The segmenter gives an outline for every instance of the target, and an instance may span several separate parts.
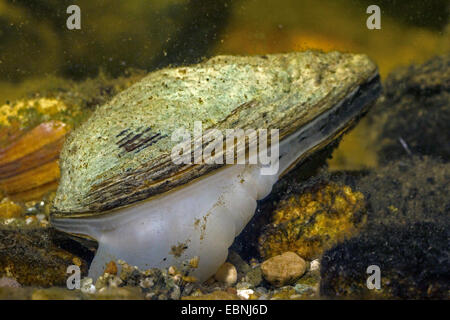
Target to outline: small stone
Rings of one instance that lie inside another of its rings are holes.
[[[143,279],[140,282],[140,286],[145,289],[146,289],[150,288],[154,286],[154,282],[152,278],[148,277]]]
[[[179,287],[175,285],[172,290],[170,294],[170,299],[174,300],[178,300],[179,299],[181,295],[181,291]]]
[[[177,271],[175,267],[174,266],[170,266],[168,269],[168,274],[173,276],[177,274]]]
[[[315,271],[320,269],[320,261],[318,259],[314,259],[316,260],[311,261],[310,266],[310,271]]]
[[[255,266],[257,267],[254,267],[247,273],[243,279],[244,281],[249,283],[254,287],[258,286],[262,281],[262,274],[261,267],[259,266]]]
[[[255,290],[255,292],[261,295],[269,293],[268,292],[268,290],[266,288],[262,287],[257,287]]]
[[[36,217],[34,216],[27,216],[25,220],[26,225],[29,225],[38,221]]]
[[[314,291],[313,288],[313,287],[307,285],[301,284],[296,284],[294,287],[294,291],[295,289],[296,293],[302,295],[309,292],[310,293]]]
[[[110,261],[107,265],[105,269],[104,273],[108,273],[112,275],[117,275],[118,270],[117,267],[116,263],[114,261]]]
[[[233,285],[237,280],[237,271],[234,265],[228,262],[225,262],[217,271],[214,277],[218,281],[228,285]]]
[[[79,267],[81,266],[82,262],[80,258],[76,257],[75,256],[72,260],[72,261],[74,264],[75,265]]]
[[[237,290],[237,295],[242,298],[247,299],[247,300],[251,298],[249,297],[254,294],[254,290],[250,289],[244,289],[242,290]]]
[[[14,278],[6,277],[0,277],[0,288],[6,288],[4,287],[13,288],[19,288],[21,287],[20,283],[15,280]]]
[[[119,277],[112,275],[111,276],[109,279],[108,283],[110,287],[119,287],[123,282]]]
[[[236,289],[248,289],[252,287],[253,287],[251,283],[245,282],[240,282],[236,284]]]
[[[293,287],[291,286],[285,286],[275,290],[274,290],[272,296],[271,294],[270,300],[289,300],[291,296],[297,294]]]
[[[93,283],[93,279],[91,278],[86,277],[81,280],[80,287],[81,292],[87,294],[94,294],[96,291],[95,285]]]
[[[277,287],[278,287],[293,283],[305,273],[306,269],[306,262],[300,257],[296,254],[292,252],[286,252],[281,255],[275,256],[267,260],[262,263],[261,268],[263,276],[268,282]]]

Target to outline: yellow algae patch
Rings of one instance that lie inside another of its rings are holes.
[[[265,258],[269,258],[291,250],[304,258],[309,259],[317,258],[327,249],[346,238],[355,235],[365,223],[365,203],[363,194],[353,190],[349,187],[331,183],[313,187],[302,194],[293,196],[281,202],[273,216],[273,222],[259,239],[259,247],[261,255]]]
[[[13,103],[7,103],[0,106],[0,126],[10,126],[13,124],[13,120],[19,121],[21,123],[26,123],[33,122],[33,117],[46,115],[48,117],[54,116],[62,113],[68,110],[67,105],[61,100],[53,98],[35,98],[29,99],[19,100]]]

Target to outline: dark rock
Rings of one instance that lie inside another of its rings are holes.
[[[450,190],[448,186],[450,179],[450,164],[427,157],[409,159],[404,159],[391,163],[377,171],[358,177],[343,174],[335,175],[332,179],[338,179],[357,186],[364,194],[368,203],[368,219],[366,227],[355,237],[335,246],[324,254],[321,260],[321,294],[330,297],[353,297],[419,299],[429,298],[436,299],[449,298],[450,271],[449,256],[449,226]],[[369,290],[366,285],[366,268],[371,265],[378,265],[381,270],[381,290]]]
[[[366,233],[342,243],[325,253],[322,259],[321,278],[320,294],[329,297],[353,297],[360,298],[364,297],[406,299],[449,299],[450,280],[449,265],[449,229],[437,223],[420,222],[410,225],[380,225]],[[378,265],[381,272],[381,288],[371,290],[367,288],[366,281],[369,276],[366,272],[369,265]]]
[[[384,94],[373,109],[369,113],[369,118],[380,131],[378,142],[381,146],[380,155],[380,162],[385,163],[392,160],[411,155],[430,155],[441,158],[446,161],[450,161],[450,133],[448,129],[450,121],[450,55],[436,57],[419,66],[413,65],[407,68],[400,69],[390,74],[384,84],[385,90]]]
[[[52,241],[51,229],[45,228],[28,228],[18,229],[2,227],[0,230],[0,277],[7,276],[16,279],[21,285],[28,286],[40,286],[45,287],[59,285],[66,286],[67,276],[67,267],[71,265],[79,265],[82,275],[87,273],[87,263],[83,260],[73,254],[58,247]]]

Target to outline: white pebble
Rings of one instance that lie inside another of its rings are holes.
[[[93,283],[93,279],[91,278],[84,278],[81,280],[80,287],[81,292],[89,294],[94,294],[96,291],[95,285]]]
[[[320,268],[320,261],[318,259],[314,259],[316,260],[311,261],[310,266],[310,271],[312,271],[319,270]]]
[[[249,299],[250,297],[254,292],[252,289],[244,289],[240,290],[237,290],[237,294],[238,296],[243,298],[245,299]]]

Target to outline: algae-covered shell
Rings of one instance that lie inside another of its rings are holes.
[[[247,57],[235,56],[218,56],[199,64],[191,66],[158,70],[119,94],[107,104],[98,108],[91,117],[67,138],[61,156],[61,178],[53,209],[53,217],[76,217],[99,214],[110,209],[125,206],[182,185],[220,166],[203,164],[175,164],[171,159],[171,151],[177,142],[171,141],[171,134],[181,126],[193,131],[194,121],[201,121],[204,129],[255,128],[279,129],[281,141],[287,136],[337,104],[355,90],[377,74],[376,65],[364,55],[344,54],[337,52],[326,53],[308,51],[294,53]]]
[[[255,213],[257,201],[267,196],[280,176],[309,155],[333,141],[346,130],[363,114],[380,93],[380,84],[376,66],[365,55],[309,52],[249,57],[220,56],[193,66],[161,70],[154,72],[118,95],[109,103],[98,108],[88,120],[73,132],[66,141],[61,156],[61,182],[55,199],[51,220],[54,227],[62,231],[95,239],[99,242],[95,257],[90,266],[89,276],[95,278],[101,275],[110,260],[122,259],[139,268],[181,266],[188,259],[199,257],[199,263],[192,275],[202,281],[211,276],[226,259],[229,246]],[[259,161],[270,153],[270,160],[274,170],[266,174],[267,162],[252,163],[250,156],[241,163],[234,152],[230,160],[226,154],[226,164],[198,159],[196,151],[207,151],[212,144],[219,147],[213,151],[220,158],[231,149],[251,148],[250,143],[256,142]],[[234,138],[228,142],[227,129],[258,130],[270,130],[270,145],[253,140],[255,135],[245,136],[246,142],[239,144]],[[187,154],[188,161],[179,164],[172,156],[179,143],[172,135],[180,129],[194,135],[194,141],[186,139],[182,147],[192,147]],[[219,142],[210,143],[209,129],[217,129]],[[198,136],[198,122],[203,129]]]

